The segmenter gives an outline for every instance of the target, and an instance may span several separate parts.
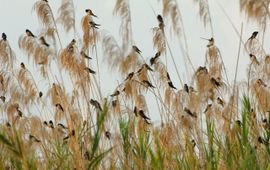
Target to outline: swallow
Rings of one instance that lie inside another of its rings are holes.
[[[212,106],[212,104],[208,104],[206,108],[203,113],[206,113]]]
[[[251,54],[249,54],[251,62],[256,64],[259,65],[259,61],[257,59],[255,55]]]
[[[51,46],[48,44],[43,36],[41,36],[39,40],[40,40],[41,44],[46,46],[47,47]]]
[[[108,130],[107,132],[106,130],[105,135],[107,138],[108,139],[110,140],[111,136],[111,134]]]
[[[150,118],[145,115],[143,110],[139,110],[139,115],[145,120],[152,120]]]
[[[38,142],[42,142],[34,136],[30,134],[29,137],[30,141],[40,143]]]
[[[224,106],[224,102],[219,96],[217,99],[217,103],[221,105],[223,108]]]
[[[172,81],[171,80],[169,73],[167,72],[166,76],[168,81]]]
[[[262,136],[258,137],[258,142],[265,145],[269,145],[269,142],[262,137],[260,137]]]
[[[218,87],[222,86],[221,85],[221,82],[218,82],[213,76],[210,81],[211,81],[212,84]]]
[[[168,80],[168,83],[169,87],[174,88],[172,89],[177,89],[170,80],[169,82]]]
[[[40,99],[43,95],[43,94],[40,90],[39,95]]]
[[[20,110],[18,109],[20,108],[17,108],[17,112],[19,117],[22,117],[23,115],[22,111]]]
[[[26,68],[23,62],[20,64],[20,65],[22,69],[25,69]]]
[[[109,96],[113,97],[117,96],[121,93],[119,92],[121,91],[117,90],[112,94]]]
[[[253,32],[251,36],[248,40],[252,40],[255,39],[258,34],[258,31],[254,31],[256,32]]]
[[[35,38],[36,37],[29,29],[25,29],[27,30],[25,31],[27,35],[27,36]]]
[[[136,72],[139,73],[145,68],[149,71],[153,72],[153,70],[149,65],[145,63],[146,64],[143,64],[139,70]]]
[[[90,21],[89,23],[92,28],[99,29],[99,25],[100,27],[101,25],[94,22],[95,21]]]
[[[96,72],[93,70],[87,67],[85,67],[84,70],[85,70],[89,73],[91,74],[95,74]]]
[[[4,104],[6,100],[5,96],[0,96],[0,100],[1,99]]]
[[[154,57],[153,56],[150,60],[150,65],[153,66],[151,65],[155,64],[156,60],[160,57],[161,53],[159,52],[157,52]]]
[[[41,0],[43,1],[48,3],[48,0]]]
[[[49,123],[49,127],[53,129],[54,129],[54,125],[52,120],[50,120]]]
[[[133,75],[134,77],[134,72],[131,72],[131,74],[130,72],[124,81],[132,79]]]
[[[4,33],[2,33],[2,38],[5,42],[7,39],[7,35]]]
[[[263,128],[268,132],[270,132],[270,126],[267,120],[268,119],[263,119],[262,123],[263,121]]]
[[[133,112],[137,118],[138,114],[137,107],[135,105]]]
[[[164,23],[163,19],[161,15],[159,15],[158,14],[157,19],[159,23],[159,28],[163,30],[164,28]]]
[[[60,106],[62,105],[58,103],[54,106],[58,107],[56,108],[60,110],[63,112],[64,112],[64,110],[62,106]]]
[[[139,54],[141,54],[141,50],[136,46],[134,45],[133,44],[132,49]]]
[[[188,93],[189,93],[189,88],[187,84],[184,84],[184,91]]]
[[[84,58],[89,59],[93,59],[84,53],[86,52],[81,51],[80,53]]]
[[[205,72],[207,75],[208,71],[206,67],[204,67],[200,66],[197,70],[196,73],[203,72]]]
[[[196,143],[194,139],[192,140],[191,141],[193,148],[196,146]]]
[[[256,82],[258,85],[263,85],[264,87],[268,87],[267,86],[261,79],[257,79]]]
[[[235,121],[238,126],[241,127],[242,126],[242,122],[239,120],[237,120]]]
[[[97,109],[101,111],[102,111],[102,109],[100,103],[98,101],[91,99],[90,102],[91,106],[92,105]]]
[[[61,123],[58,123],[57,125],[62,128],[65,129],[69,129]]]
[[[76,40],[75,39],[71,39],[73,40],[68,44],[67,48],[69,51],[73,51],[74,47],[76,43]]]
[[[87,9],[84,11],[89,15],[94,17],[98,17],[91,11],[93,10]]]
[[[197,114],[196,116],[195,112],[193,113],[187,108],[185,106],[184,110],[186,113],[192,117],[193,117],[197,118]]]
[[[147,80],[144,80],[142,81],[147,87],[154,88],[156,87],[154,86]]]

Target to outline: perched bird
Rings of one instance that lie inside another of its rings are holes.
[[[158,59],[161,54],[160,52],[157,52],[154,57],[153,56],[150,60],[150,64],[152,67],[153,63],[154,65],[157,59]]]
[[[241,127],[242,126],[242,122],[239,120],[237,120],[235,121],[238,126]]]
[[[4,33],[2,33],[2,38],[5,42],[7,39],[7,35]]]
[[[49,127],[53,129],[54,127],[53,121],[51,119],[49,122]]]
[[[36,37],[29,29],[25,29],[27,30],[25,31],[28,37],[29,36],[35,38]]]
[[[48,126],[48,125],[47,121],[44,121],[43,124],[47,126]]]
[[[48,44],[43,36],[41,36],[39,40],[40,40],[41,44],[46,46],[47,47],[51,46]]]
[[[111,134],[108,130],[107,132],[106,130],[105,135],[107,138],[108,139],[110,140],[111,136]]]
[[[72,39],[72,40],[68,45],[67,47],[68,51],[73,52],[75,44],[76,44],[76,40],[74,39]]]
[[[23,62],[20,64],[20,65],[22,69],[25,69],[26,68]]]
[[[217,81],[213,76],[210,80],[212,84],[218,87],[222,86],[221,85],[221,82]]]
[[[145,63],[146,64],[143,64],[139,70],[136,72],[139,73],[145,68],[148,70],[153,72],[153,70],[149,65]]]
[[[203,113],[206,113],[212,106],[212,104],[208,104],[206,108]]]
[[[22,112],[19,108],[16,108],[17,112],[19,117],[22,117],[23,113]]]
[[[269,142],[262,137],[260,137],[262,136],[258,137],[258,142],[260,143],[268,146],[269,144]]]
[[[60,110],[63,112],[64,112],[64,110],[62,106],[60,106],[62,105],[58,103],[54,106],[58,107],[56,108]]]
[[[40,90],[39,95],[40,99],[43,95],[43,94]]]
[[[38,142],[42,142],[34,136],[30,134],[29,137],[30,141],[40,143]]]
[[[117,96],[121,93],[119,92],[121,91],[117,90],[112,94],[109,96],[113,97]]]
[[[162,17],[159,13],[159,15],[157,15],[157,19],[159,23],[163,23],[164,22]]]
[[[189,93],[189,88],[187,84],[184,84],[184,91],[188,93]]]
[[[192,117],[193,117],[197,118],[197,114],[196,116],[195,112],[193,113],[187,108],[185,106],[184,110],[186,113]]]
[[[154,86],[147,80],[143,80],[142,82],[148,87],[155,88],[155,86]]]
[[[263,121],[263,128],[264,128],[266,132],[270,133],[270,125],[267,120],[268,119],[263,119],[262,123]]]
[[[251,62],[257,64],[255,65],[259,65],[259,61],[257,59],[255,55],[251,54],[249,54]]]
[[[217,99],[217,103],[221,105],[223,108],[224,106],[224,102],[219,96]]]
[[[84,58],[89,59],[93,59],[84,53],[86,52],[81,51],[80,53]]]
[[[139,54],[141,54],[141,52],[139,48],[137,46],[133,45],[132,48],[133,50]]]
[[[167,80],[170,81],[171,81],[171,79],[169,73],[167,71],[166,77],[167,75]]]
[[[90,99],[90,104],[92,105],[97,109],[101,111],[102,111],[102,109],[100,103],[96,100]]]
[[[89,73],[91,74],[95,74],[96,72],[93,70],[87,67],[85,67],[84,70],[85,70]]]
[[[251,36],[248,40],[252,40],[255,39],[258,34],[258,31],[254,31],[256,32],[253,32]]]
[[[169,87],[174,88],[172,89],[177,89],[170,80],[169,82],[168,80],[168,83]]]
[[[134,72],[131,72],[131,74],[130,72],[124,81],[132,79],[133,75],[134,77]]]
[[[159,23],[159,28],[162,30],[164,30],[164,25],[165,27],[163,19],[161,15],[157,15],[157,19]]]
[[[94,17],[98,17],[91,11],[93,10],[87,9],[84,11],[89,15],[93,16]]]
[[[0,100],[1,99],[4,104],[6,99],[5,96],[0,96]]]
[[[92,28],[99,29],[99,25],[100,27],[101,25],[94,22],[95,21],[90,21],[89,23]]]
[[[150,118],[146,116],[143,110],[139,110],[139,115],[145,120],[152,120]]]

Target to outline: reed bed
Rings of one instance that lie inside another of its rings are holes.
[[[211,28],[213,38],[207,39],[205,65],[195,68],[190,57],[180,8],[177,0],[162,0],[163,14],[156,14],[156,25],[152,26],[153,40],[154,53],[148,61],[135,43],[134,45],[131,13],[129,0],[116,0],[113,14],[121,19],[120,30],[121,38],[119,43],[111,34],[100,31],[99,19],[94,9],[79,9],[86,11],[80,26],[76,26],[75,8],[72,0],[62,0],[57,14],[53,14],[48,0],[37,0],[33,7],[43,32],[35,33],[26,28],[18,40],[19,47],[29,59],[28,64],[19,61],[9,43],[8,35],[3,33],[0,42],[0,108],[1,112],[0,133],[0,169],[270,169],[270,163],[270,88],[270,55],[266,54],[257,32],[250,33],[250,39],[244,40],[239,32],[239,50],[244,49],[250,61],[246,73],[246,81],[240,83],[233,79],[229,81],[220,51],[216,45],[208,0],[194,0],[194,4],[199,6],[199,13],[204,25]],[[242,12],[246,14],[248,19],[255,20],[262,28],[263,37],[269,16],[269,0],[258,1],[248,0],[239,0]],[[183,82],[177,67],[182,63],[176,63],[167,38],[168,33],[184,38],[179,40],[183,55],[188,66],[187,75],[192,72],[191,83]],[[101,63],[115,72],[123,80],[113,87],[110,95],[105,97],[100,86],[105,86],[101,80]],[[68,42],[63,42],[59,33],[59,27],[75,37]],[[158,124],[150,114],[154,104],[157,109]],[[172,60],[175,73],[169,72],[167,60]],[[178,80],[173,80],[170,75],[177,74]],[[180,89],[174,85],[175,81],[180,81]],[[77,36],[79,29],[83,33],[81,38]],[[39,71],[30,72],[34,69]],[[102,51],[102,55],[97,52]]]

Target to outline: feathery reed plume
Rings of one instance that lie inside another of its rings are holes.
[[[41,0],[39,0],[34,4],[33,9],[34,10],[35,10],[37,14],[38,18],[41,22],[46,28],[54,28],[54,20],[52,12],[50,7],[47,1]]]
[[[15,54],[11,48],[7,39],[7,35],[4,33],[2,33],[2,39],[0,41],[0,64],[3,70],[4,68],[8,69],[11,68],[12,70],[13,66],[13,63],[15,59]]]
[[[59,17],[58,15],[57,22],[59,22],[63,26],[66,32],[68,32],[72,29],[73,29],[75,33],[75,13],[74,9],[73,0],[63,0],[61,1],[61,5],[58,9],[58,11]]]
[[[208,0],[193,0],[194,2],[198,4],[199,8],[199,15],[204,24],[205,27],[209,22],[211,27],[212,33],[213,35],[213,30],[212,26],[210,13]]]
[[[154,48],[156,48],[159,53],[162,54],[165,52],[166,48],[166,40],[164,32],[164,25],[163,20],[161,15],[158,15],[157,20],[158,18],[159,26],[160,27],[156,27],[152,28],[153,36],[153,44]]]
[[[132,42],[133,44],[132,37],[132,33],[130,8],[128,0],[117,0],[115,4],[113,13],[116,15],[119,15],[121,18],[121,25],[119,31],[120,35],[122,38],[122,47],[123,51],[126,51],[131,44]]]

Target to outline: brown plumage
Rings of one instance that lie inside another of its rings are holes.
[[[91,99],[90,100],[90,104],[92,105],[98,110],[102,111],[101,105],[100,104],[97,100]]]
[[[29,36],[35,38],[36,37],[29,29],[25,29],[27,30],[25,31],[28,37]]]

